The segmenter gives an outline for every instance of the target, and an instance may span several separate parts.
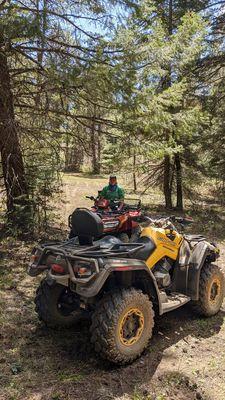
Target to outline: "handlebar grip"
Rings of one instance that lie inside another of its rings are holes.
[[[193,223],[194,221],[192,217],[175,217],[175,221],[182,224],[183,223],[188,223],[186,224],[190,223]]]
[[[136,221],[141,223],[142,222],[147,222],[151,223],[155,221],[154,220],[147,216],[143,215],[139,215],[139,216],[132,217],[133,220],[137,220]]]

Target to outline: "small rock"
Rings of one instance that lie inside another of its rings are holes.
[[[21,365],[17,364],[12,364],[11,369],[11,373],[12,371],[13,375],[16,375],[22,371]]]

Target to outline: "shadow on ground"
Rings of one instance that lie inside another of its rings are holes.
[[[200,319],[194,316],[189,307],[185,306],[179,310],[170,313],[157,319],[153,338],[143,356],[130,365],[122,367],[114,366],[97,358],[90,343],[89,328],[88,322],[84,322],[70,330],[52,331],[39,324],[36,328],[26,334],[26,338],[20,348],[20,356],[23,361],[25,369],[32,368],[32,373],[41,384],[43,392],[46,386],[52,389],[54,393],[58,393],[58,399],[73,399],[103,400],[112,399],[116,396],[122,396],[126,393],[132,395],[138,387],[149,384],[167,349],[182,340],[188,345],[188,339],[189,335],[196,338],[196,353],[201,339],[207,338],[216,334],[220,331],[225,314],[222,310],[217,316],[209,319]],[[195,389],[187,377],[179,372],[179,357],[175,354],[170,354],[166,357],[174,357],[174,362],[177,366],[177,373],[164,376],[165,382],[169,379],[174,383],[178,382],[182,391],[188,396],[188,392]],[[191,399],[191,397],[178,397],[175,399]],[[25,390],[30,392],[29,387]],[[53,397],[42,397],[47,399]],[[29,364],[32,358],[32,365]]]

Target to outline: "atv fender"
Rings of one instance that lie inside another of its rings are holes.
[[[188,273],[187,274],[187,283],[186,294],[193,300],[198,300],[199,298],[199,283],[201,270],[208,256],[213,252],[215,252],[215,248],[209,242],[203,241],[197,244],[194,249],[189,260],[189,266],[187,269]]]
[[[154,296],[158,306],[160,315],[162,311],[162,303],[158,286],[155,278],[151,270],[146,265],[143,261],[132,259],[133,260],[125,259],[121,259],[111,260],[109,259],[103,269],[100,270],[95,279],[95,280],[85,284],[80,283],[76,284],[76,288],[75,290],[77,294],[83,297],[89,298],[94,297],[103,289],[104,285],[111,274],[115,273],[123,273],[127,271],[146,271],[149,277],[149,282],[151,282],[153,286],[154,290]]]

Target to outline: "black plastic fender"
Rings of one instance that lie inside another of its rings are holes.
[[[211,253],[215,251],[215,250],[214,246],[209,243],[210,242],[202,241],[197,244],[194,249],[189,260],[189,264],[188,269],[186,287],[186,294],[193,300],[198,300],[199,298],[199,283],[201,270],[204,264],[206,259],[210,254]]]
[[[108,259],[106,264],[104,266],[96,276],[95,280],[90,282],[89,284],[81,284],[83,283],[76,284],[76,288],[75,290],[77,294],[83,297],[89,298],[94,297],[98,294],[103,287],[106,281],[110,274],[114,272],[135,271],[143,270],[147,272],[149,276],[149,279],[153,284],[157,298],[159,310],[160,315],[162,310],[162,305],[160,296],[160,292],[154,275],[144,262],[139,260],[133,259]]]

